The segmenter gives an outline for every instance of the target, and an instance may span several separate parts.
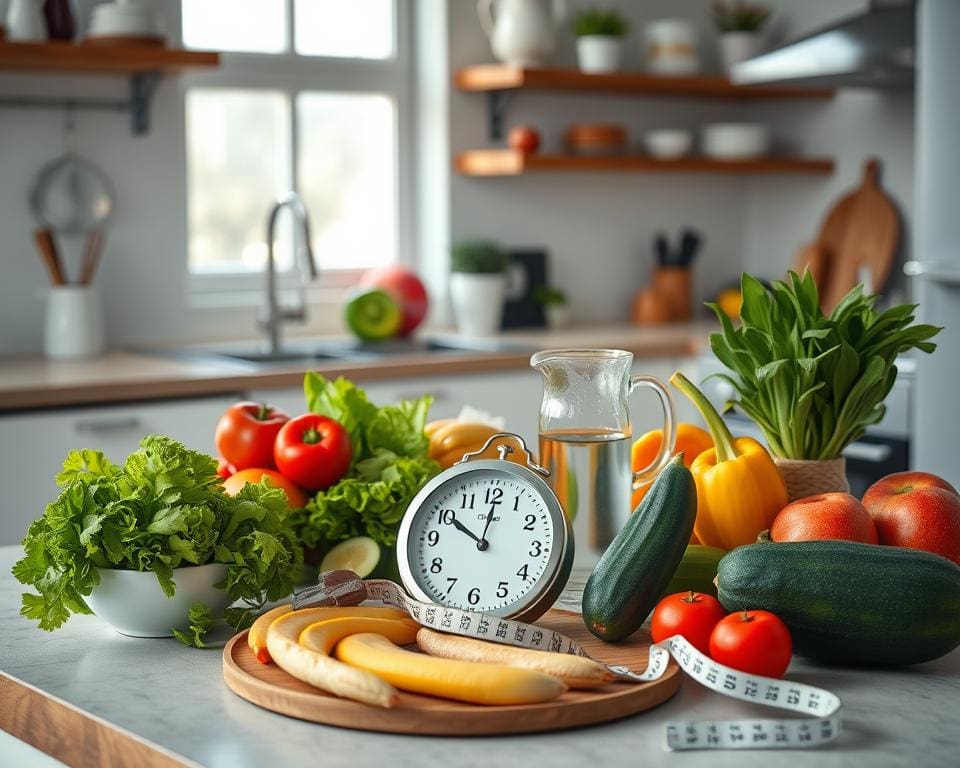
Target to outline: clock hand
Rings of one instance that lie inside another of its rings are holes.
[[[489,548],[489,543],[486,539],[486,534],[493,519],[496,508],[496,504],[491,504],[490,510],[486,518],[485,525],[482,533],[477,545],[478,550],[484,551]]]
[[[482,539],[479,538],[458,520],[454,516],[452,523],[455,528],[464,533],[478,543],[478,547]]]

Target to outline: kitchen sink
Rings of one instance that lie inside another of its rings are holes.
[[[489,354],[513,351],[527,353],[528,349],[505,343],[498,339],[461,340],[428,338],[398,339],[381,342],[362,342],[346,339],[290,342],[279,352],[271,352],[248,345],[234,344],[211,347],[193,347],[164,350],[151,350],[151,353],[198,361],[211,362],[222,361],[247,367],[266,368],[315,364],[319,361],[338,361],[369,362],[393,358],[405,355],[451,355],[468,353]]]

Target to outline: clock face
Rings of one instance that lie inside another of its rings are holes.
[[[558,505],[549,503],[550,496],[528,478],[498,469],[477,469],[454,475],[433,488],[419,504],[415,500],[401,534],[401,567],[407,587],[419,596],[444,605],[504,616],[518,615],[553,582],[564,556],[568,541],[563,514]]]

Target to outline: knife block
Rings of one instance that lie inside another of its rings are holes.
[[[684,267],[659,267],[653,272],[652,291],[664,298],[665,302],[669,308],[670,320],[674,322],[691,320],[692,314],[692,282],[691,269]]]

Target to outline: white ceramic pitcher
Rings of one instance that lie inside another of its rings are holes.
[[[566,0],[478,0],[478,12],[481,24],[490,40],[493,53],[497,59],[509,65],[525,67],[538,67],[543,65],[555,48],[557,27],[566,19]]]

